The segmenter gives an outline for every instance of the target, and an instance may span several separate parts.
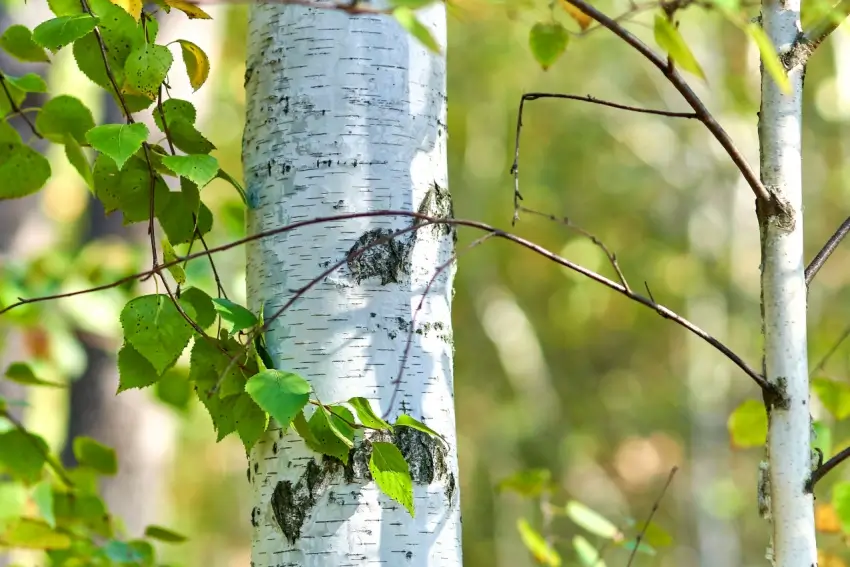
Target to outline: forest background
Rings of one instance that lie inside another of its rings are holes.
[[[758,449],[742,450],[731,444],[726,420],[743,401],[760,397],[750,380],[709,346],[625,298],[504,242],[491,241],[461,257],[454,306],[455,377],[465,566],[532,566],[515,526],[521,516],[540,522],[540,505],[499,489],[499,481],[526,468],[549,469],[558,488],[551,501],[579,500],[617,522],[646,518],[674,465],[680,468],[653,519],[673,537],[654,557],[640,556],[641,565],[762,565],[767,524],[757,516],[755,500]],[[751,362],[759,359],[759,245],[752,195],[724,153],[699,123],[617,111],[576,101],[544,100],[527,103],[522,138],[522,189],[527,207],[570,220],[598,237],[617,254],[621,268],[633,283],[645,281],[655,299],[697,322]],[[683,110],[683,103],[662,76],[610,34],[598,30],[570,43],[566,52],[547,72],[539,69],[528,47],[528,28],[547,10],[516,10],[512,3],[464,0],[449,21],[449,168],[456,216],[508,227],[513,213],[511,168],[520,96],[535,91],[590,95],[622,103]],[[161,389],[120,394],[121,403],[145,406],[140,444],[157,477],[145,479],[146,506],[126,506],[127,512],[192,535],[186,543],[163,547],[163,559],[185,565],[247,565],[250,552],[250,511],[243,446],[235,437],[217,444],[203,408],[183,391]],[[95,267],[123,273],[145,268],[144,238],[133,243],[89,239],[103,213],[90,202],[88,189],[56,146],[49,155],[55,173],[46,189],[31,198],[0,204],[0,294],[12,294],[15,274],[26,273],[71,287]],[[806,79],[804,148],[808,258],[847,216],[847,154],[850,149],[850,36],[840,29],[809,63]],[[757,162],[758,52],[750,40],[718,15],[697,9],[682,13],[682,32],[708,78],[690,82],[752,163]],[[199,107],[199,127],[218,148],[215,154],[223,168],[239,177],[244,103],[245,5],[203,5],[214,20],[193,22],[176,13],[180,34],[204,47],[212,61],[211,77],[191,100]],[[94,335],[107,352],[119,347],[118,313],[126,290],[57,302],[55,317],[27,335],[3,334],[3,366],[21,358],[20,346],[48,351],[39,376],[62,382],[78,380],[86,368],[85,336]],[[846,332],[850,314],[850,248],[838,249],[808,294],[812,376],[846,380],[850,367],[850,343],[819,364]],[[607,273],[607,260],[598,246],[559,223],[525,213],[513,230],[586,267]],[[59,451],[67,439],[69,389],[28,389],[24,423]],[[211,247],[244,236],[242,203],[229,185],[216,179],[203,192],[218,222],[207,242]],[[110,111],[101,93],[77,70],[67,49],[47,71],[51,94],[74,93],[97,113]],[[215,260],[235,300],[244,299],[244,249],[221,252]],[[38,22],[44,18],[39,2],[5,1],[3,21]],[[638,4],[629,28],[652,43],[652,3]],[[549,529],[567,542],[578,530],[564,518],[556,518]],[[850,444],[850,430],[837,424],[830,453]],[[189,277],[213,286],[207,264],[194,263]],[[838,536],[821,540],[819,547],[850,558]],[[836,473],[818,486],[823,502],[846,473]],[[598,6],[611,15],[629,11],[629,3],[605,1]],[[461,231],[459,248],[476,237]],[[626,558],[612,551],[609,565]],[[578,31],[565,12],[557,16]]]

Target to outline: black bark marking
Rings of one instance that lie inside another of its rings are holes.
[[[355,257],[351,256],[364,248],[382,239],[388,239],[395,231],[387,229],[374,229],[362,234],[349,251],[348,267],[354,279],[359,285],[365,280],[373,278],[380,278],[381,285],[386,285],[390,283],[399,283],[403,275],[408,274],[410,266],[410,254],[415,240],[411,237],[390,239],[381,244],[375,245]]]
[[[450,219],[454,217],[452,197],[448,189],[440,186],[434,181],[420,204],[417,212],[433,217]],[[435,236],[446,235],[451,235],[455,245],[457,242],[457,232],[452,225],[444,224],[439,224],[430,228]]]
[[[314,459],[310,459],[303,474],[296,484],[289,481],[279,481],[276,486],[271,499],[271,505],[275,520],[290,544],[294,544],[300,537],[300,532],[304,522],[319,498],[329,484],[331,478],[338,469],[338,464],[327,460],[320,466]]]

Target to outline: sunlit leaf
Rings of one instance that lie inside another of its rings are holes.
[[[775,48],[770,39],[759,24],[755,23],[751,23],[746,27],[746,31],[756,44],[759,50],[765,68],[784,94],[789,94],[791,91],[791,85],[784,66],[779,58]]]
[[[162,158],[162,163],[176,174],[186,178],[193,182],[200,188],[202,188],[218,175],[219,168],[218,161],[212,156],[205,154],[182,155],[167,156]]]
[[[547,543],[544,537],[536,530],[531,526],[525,518],[521,518],[517,520],[517,526],[522,542],[538,563],[544,565],[552,567],[559,567],[562,562],[561,558],[557,551]]]
[[[8,27],[0,37],[0,46],[8,53],[21,61],[28,62],[49,62],[49,58],[44,48],[40,46],[33,40],[31,31],[24,25],[16,24]]]
[[[186,40],[177,40],[181,47],[184,64],[192,87],[196,92],[206,81],[210,71],[210,63],[207,55],[198,45]]]
[[[600,514],[581,503],[573,500],[567,503],[565,510],[565,514],[575,523],[594,535],[608,539],[622,539],[623,535],[615,525]]]
[[[211,19],[211,16],[196,5],[184,0],[164,0],[165,4],[182,12],[190,19]]]
[[[593,19],[567,0],[560,0],[560,5],[568,15],[576,21],[582,30],[586,30],[592,23]]]
[[[564,52],[569,42],[569,34],[561,23],[554,21],[549,22],[538,22],[531,29],[529,37],[529,46],[532,53],[536,60],[543,70],[546,70],[552,66]]]
[[[149,131],[144,123],[139,122],[131,124],[108,124],[94,127],[85,134],[86,139],[94,149],[107,155],[115,161],[118,169],[122,169],[127,160],[141,148],[142,144],[148,137]]]
[[[392,428],[389,424],[376,414],[373,409],[369,400],[362,397],[352,397],[347,402],[354,408],[360,422],[364,426],[375,429],[386,430]]]
[[[33,31],[32,38],[34,42],[42,47],[55,51],[91,33],[98,24],[98,19],[89,14],[78,14],[74,15],[62,16],[42,22]]]
[[[49,549],[67,549],[71,544],[71,537],[50,527],[47,523],[41,520],[28,518],[22,518],[7,528],[5,532],[0,535],[0,543],[15,548],[51,550]]]
[[[674,24],[668,20],[665,14],[658,13],[655,17],[654,30],[654,35],[656,43],[662,48],[679,67],[705,80],[705,75],[701,67],[682,36]]]
[[[133,17],[136,21],[140,20],[143,4],[142,0],[110,0],[111,2],[120,7]]]
[[[222,319],[232,325],[231,333],[234,333],[251,328],[258,324],[258,318],[248,309],[232,301],[225,298],[214,298],[212,301],[214,305],[214,309],[218,312]]]
[[[592,545],[586,538],[577,535],[573,537],[572,541],[573,547],[578,557],[581,564],[586,567],[605,567],[606,565],[599,555],[599,551],[596,546]]]
[[[248,379],[245,390],[263,410],[272,416],[282,428],[287,429],[297,413],[301,411],[308,402],[311,387],[308,382],[296,374],[275,370],[265,370]]]
[[[727,426],[733,447],[744,448],[762,446],[766,443],[768,423],[764,404],[757,400],[746,400],[734,410],[728,419]]]
[[[412,481],[408,465],[399,449],[394,444],[386,442],[372,442],[372,451],[369,462],[369,469],[378,487],[385,495],[398,502],[410,513],[412,518],[414,515],[413,492]]]
[[[402,6],[394,9],[392,13],[394,17],[404,29],[423,44],[427,48],[433,52],[438,53],[442,50],[436,40],[428,29],[417,18],[414,11],[407,7]]]
[[[193,330],[180,313],[167,295],[155,294],[138,297],[128,302],[122,311],[120,318],[126,340],[143,356],[152,364],[157,373],[161,373],[175,362],[187,345],[192,335]]]
[[[134,90],[150,99],[156,98],[159,88],[162,84],[173,62],[173,56],[166,46],[152,44],[146,44],[130,53],[125,64],[126,84]]]

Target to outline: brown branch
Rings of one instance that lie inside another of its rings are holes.
[[[514,159],[511,169],[511,173],[514,177],[514,211],[513,224],[517,222],[520,207],[519,202],[523,198],[519,190],[519,165],[520,143],[525,102],[547,98],[581,101],[617,109],[666,117],[692,119],[700,119],[696,113],[686,113],[666,111],[633,106],[616,103],[596,98],[589,95],[575,95],[552,93],[533,92],[522,95],[518,112],[515,139],[515,152]]]
[[[805,270],[805,281],[808,286],[818,272],[841,242],[850,232],[850,217],[848,217],[839,227],[833,235],[828,240],[821,250],[817,254]]]
[[[43,137],[37,130],[35,125],[27,115],[16,103],[10,91],[9,91],[5,76],[1,71],[0,74],[0,86],[4,92],[12,110],[15,115],[20,115],[29,127],[33,134],[39,139],[43,139]]]
[[[613,290],[638,303],[654,310],[663,318],[671,320],[702,339],[723,354],[756,382],[763,391],[773,392],[773,386],[728,347],[705,331],[668,308],[632,291],[627,289],[621,284],[559,256],[532,242],[479,221],[440,218],[409,211],[380,210],[365,212],[344,214],[315,218],[294,223],[245,237],[232,242],[171,260],[151,269],[123,278],[111,283],[87,289],[27,299],[19,298],[19,301],[0,310],[0,315],[22,305],[75,296],[111,288],[158,273],[167,268],[188,260],[231,249],[256,240],[291,231],[305,226],[351,219],[387,216],[396,216],[414,218],[424,222],[467,227],[490,233],[494,236],[517,244],[547,259],[574,271]]]
[[[850,335],[850,326],[846,328],[838,339],[830,349],[812,369],[810,372],[810,376],[812,376],[824,368],[826,364],[842,344]]]
[[[850,458],[850,445],[829,459],[814,471],[806,484],[806,491],[810,493],[813,491],[814,487],[823,477],[840,464],[849,458]]]
[[[620,267],[615,253],[611,252],[603,242],[591,233],[575,224],[567,217],[557,217],[554,215],[537,211],[526,207],[521,206],[518,211],[543,217],[555,222],[559,223],[589,239],[592,243],[601,249],[608,259],[620,282],[628,291],[631,291],[626,279]]]
[[[768,205],[774,206],[774,200],[770,193],[762,183],[758,175],[749,164],[746,159],[722,127],[708,110],[681,75],[668,64],[667,57],[660,56],[620,24],[584,0],[569,0],[575,7],[607,28],[646,58],[651,63],[662,72],[667,79],[693,109],[699,119],[713,135],[725,150],[744,177],[757,199]]]

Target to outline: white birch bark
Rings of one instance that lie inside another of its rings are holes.
[[[452,256],[454,232],[443,227],[429,227],[390,246],[376,247],[320,283],[274,323],[266,338],[277,367],[306,377],[323,403],[340,402],[354,396],[368,397],[380,413],[409,413],[447,437],[448,451],[409,428],[397,428],[399,446],[410,463],[414,484],[415,520],[398,504],[381,494],[369,477],[363,445],[355,449],[347,469],[310,451],[296,435],[282,433],[276,424],[250,454],[249,478],[254,492],[252,567],[292,565],[320,567],[386,564],[423,567],[460,565],[460,528],[452,373],[453,352],[450,313],[453,271],[449,269],[432,287],[417,318],[413,344],[394,407],[388,407],[415,309],[436,267]],[[300,7],[258,4],[251,8],[246,76],[247,120],[243,143],[243,157],[249,205],[248,224],[250,234],[318,216],[383,209],[451,214],[451,201],[447,190],[445,58],[427,51],[390,18],[382,16],[349,16],[341,12]],[[362,218],[310,227],[253,243],[248,250],[248,293],[251,309],[270,315],[300,288],[350,251],[413,222],[408,218]],[[440,2],[419,14],[440,44],[446,46],[445,7]]]
[[[797,66],[789,71],[791,94],[783,94],[767,72],[762,71],[762,96],[759,126],[762,182],[775,197],[776,205],[770,211],[761,205],[759,214],[762,236],[762,295],[765,342],[765,376],[777,389],[777,395],[766,399],[770,418],[767,449],[769,484],[761,493],[769,495],[769,513],[773,528],[773,561],[779,567],[797,567],[817,564],[812,494],[804,489],[812,469],[807,349],[805,264],[803,244],[801,130],[804,68]],[[800,32],[800,0],[763,0],[762,11],[764,29],[782,54],[794,44]]]

